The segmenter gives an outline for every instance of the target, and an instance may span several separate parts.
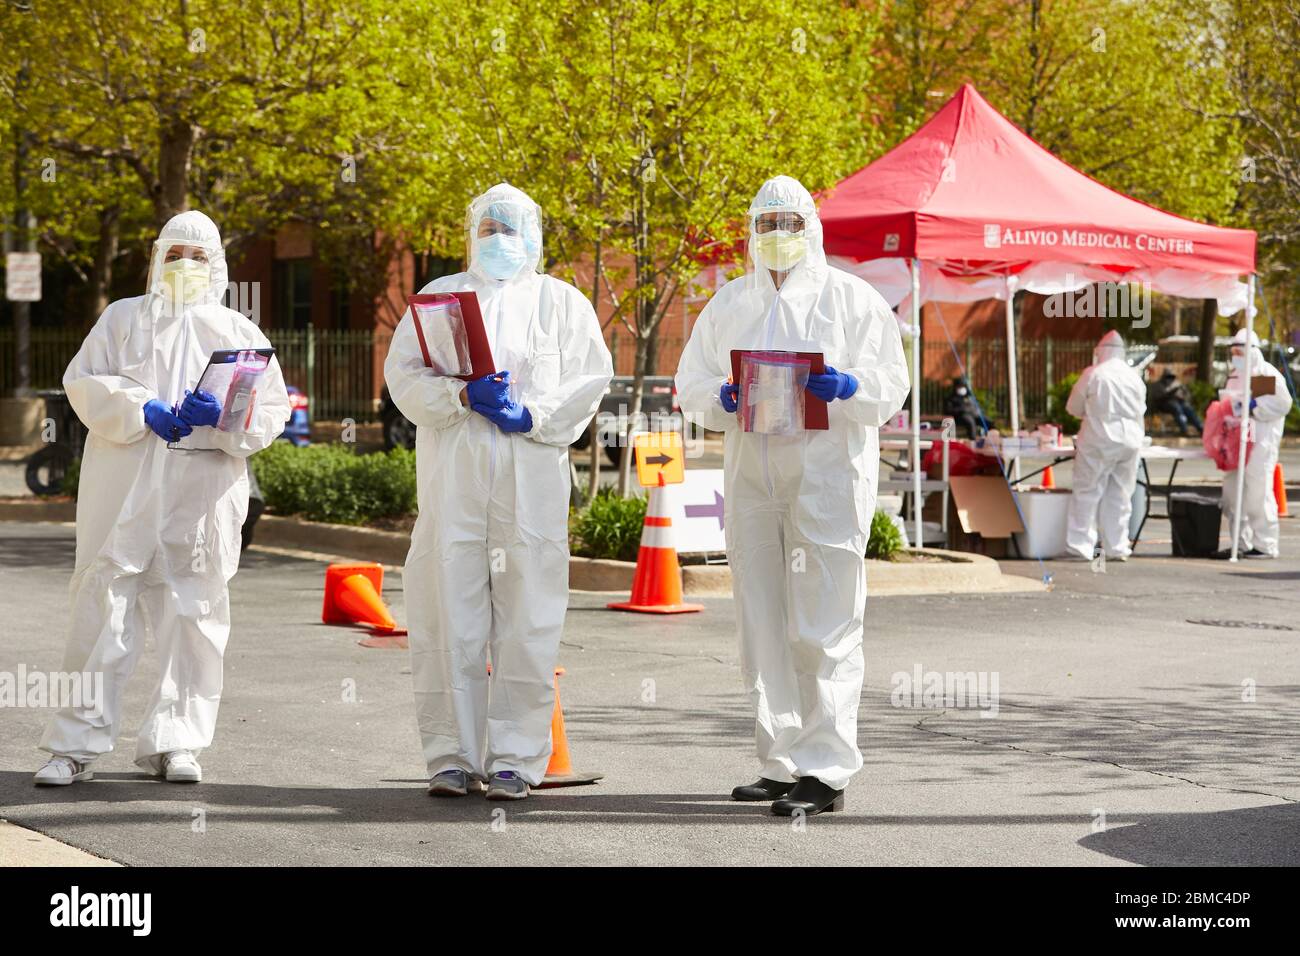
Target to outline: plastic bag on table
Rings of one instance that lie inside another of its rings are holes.
[[[468,334],[459,299],[451,294],[440,293],[430,296],[432,301],[412,303],[413,320],[418,323],[432,368],[440,375],[451,376],[469,376],[473,371]]]
[[[803,430],[805,389],[812,365],[809,360],[781,352],[752,352],[741,358],[740,404],[739,411],[743,431],[772,435],[788,435]]]

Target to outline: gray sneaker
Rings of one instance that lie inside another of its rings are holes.
[[[518,800],[526,798],[529,794],[529,785],[516,773],[512,771],[504,771],[493,774],[487,788],[486,799],[491,800]]]
[[[458,769],[450,769],[437,773],[429,782],[428,791],[429,795],[441,797],[461,797],[470,792],[479,793],[482,788],[481,782],[476,778],[470,777],[465,771]]]

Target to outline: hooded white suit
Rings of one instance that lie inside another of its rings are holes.
[[[1138,373],[1126,363],[1123,339],[1113,329],[1101,339],[1094,354],[1095,362],[1082,372],[1067,401],[1067,412],[1084,420],[1076,444],[1067,532],[1067,546],[1078,555],[1091,561],[1100,534],[1106,558],[1126,559],[1132,552],[1129,529],[1140,452],[1145,434],[1146,387]]]
[[[497,371],[509,370],[532,420],[532,430],[510,434],[460,402],[464,382],[426,368],[409,309],[396,330],[384,368],[393,402],[417,428],[418,515],[403,575],[417,715],[429,777],[454,768],[481,779],[512,770],[532,786],[542,781],[549,758],[554,672],[568,599],[568,513],[571,482],[567,448],[585,430],[612,378],[612,362],[591,304],[571,285],[537,272],[541,259],[540,215],[535,203],[521,191],[502,183],[473,201],[468,217],[470,271],[435,280],[421,292],[472,291],[476,292]],[[529,261],[509,279],[492,279],[481,260],[477,228],[484,217],[508,224],[523,237]]]
[[[725,528],[738,618],[743,679],[756,713],[756,737],[761,776],[780,783],[811,776],[840,791],[863,763],[857,744],[857,715],[863,677],[863,630],[866,590],[864,557],[875,503],[879,464],[877,428],[900,409],[910,386],[897,322],[883,298],[865,281],[827,265],[822,247],[822,230],[811,195],[796,181],[783,175],[764,183],[750,208],[751,221],[763,212],[796,212],[804,218],[808,252],[787,274],[778,292],[769,271],[761,267],[726,284],[701,311],[681,358],[676,379],[681,408],[694,423],[725,432]],[[801,430],[792,435],[746,433],[720,403],[719,389],[730,378],[732,349],[823,351],[826,363],[858,380],[853,396],[829,403],[829,431]]]
[[[183,444],[201,451],[173,450],[144,423],[144,405],[155,398],[171,407],[195,386],[214,350],[268,348],[266,336],[245,316],[219,304],[228,284],[225,257],[217,228],[205,214],[190,210],[168,221],[154,247],[147,295],[113,302],[96,323],[65,373],[63,384],[74,411],[89,430],[78,487],[76,564],[71,584],[72,622],[63,668],[67,672],[103,672],[105,695],[101,714],[94,707],[58,710],[47,727],[40,748],[85,762],[111,750],[120,728],[122,693],[150,633],[156,643],[162,670],[137,741],[136,762],[144,768],[161,771],[160,755],[176,750],[200,751],[211,743],[222,689],[222,658],[230,630],[228,583],[237,570],[249,491],[245,459],[277,439],[291,413],[281,372],[274,358],[262,381],[248,431],[232,433],[197,426]],[[210,265],[209,288],[200,301],[177,308],[163,292],[162,261],[172,246],[202,247]]]
[[[1277,506],[1272,483],[1286,417],[1292,405],[1290,392],[1280,371],[1270,364],[1252,338],[1250,368],[1250,377],[1271,376],[1274,380],[1273,394],[1260,396],[1249,414],[1253,424],[1253,445],[1248,456],[1244,474],[1243,511],[1238,546],[1241,553],[1256,549],[1271,557],[1279,554],[1279,528]],[[1229,539],[1233,529],[1237,488],[1237,470],[1232,470],[1223,474],[1222,501]],[[1242,380],[1242,367],[1235,362],[1225,388],[1242,395],[1249,393]],[[1245,329],[1236,335],[1236,345],[1245,344]]]

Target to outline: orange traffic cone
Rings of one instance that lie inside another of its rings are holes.
[[[327,566],[322,621],[327,624],[361,624],[385,632],[397,631],[397,625],[382,600],[383,566],[376,563],[359,563],[355,564],[334,564]]]
[[[1273,491],[1277,506],[1278,517],[1289,517],[1286,491],[1282,466],[1279,461],[1275,466],[1273,478]]]
[[[1049,465],[1043,470],[1041,478],[1041,488],[1046,489],[1054,489],[1056,488],[1052,466]]]
[[[555,696],[552,721],[552,752],[545,776],[538,788],[547,788],[590,784],[604,777],[602,773],[580,773],[573,770],[558,686],[558,677],[564,674],[564,668],[556,667]]]
[[[620,610],[666,614],[701,611],[703,605],[682,603],[681,571],[675,547],[671,518],[667,513],[662,487],[650,489],[631,597],[627,602],[608,603],[607,607]]]

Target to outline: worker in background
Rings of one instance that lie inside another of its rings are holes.
[[[1158,380],[1152,384],[1148,398],[1148,407],[1152,412],[1170,415],[1176,423],[1180,436],[1187,437],[1189,423],[1199,436],[1202,432],[1202,423],[1192,403],[1191,395],[1186,385],[1182,383],[1172,369],[1166,368]]]
[[[959,435],[964,430],[968,438],[974,439],[984,434],[987,429],[987,422],[983,419],[968,382],[964,376],[954,377],[950,390],[944,400],[944,414],[953,418]]]
[[[1277,504],[1273,489],[1273,476],[1278,457],[1286,417],[1292,405],[1291,395],[1281,372],[1265,360],[1255,333],[1249,333],[1250,377],[1254,379],[1265,377],[1272,379],[1272,389],[1245,400],[1252,392],[1250,384],[1244,380],[1248,330],[1240,329],[1234,337],[1230,349],[1230,373],[1225,389],[1233,398],[1234,410],[1239,414],[1245,413],[1253,423],[1250,447],[1245,468],[1241,523],[1238,544],[1239,555],[1249,558],[1276,558],[1279,553],[1279,529]],[[1223,473],[1222,503],[1229,536],[1233,533],[1238,474],[1236,469]]]
[[[1094,363],[1082,372],[1067,401],[1067,412],[1082,419],[1073,466],[1073,486],[1067,525],[1067,546],[1072,553],[1088,561],[1094,558],[1099,538],[1106,559],[1125,561],[1132,554],[1129,527],[1140,452],[1145,436],[1146,388],[1138,372],[1127,364],[1123,339],[1114,329],[1105,334],[1094,351]]]

